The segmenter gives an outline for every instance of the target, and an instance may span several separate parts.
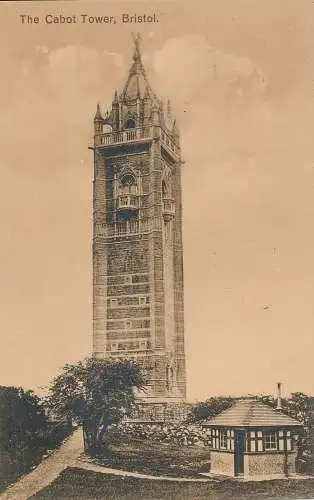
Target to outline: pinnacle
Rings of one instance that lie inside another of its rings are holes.
[[[95,115],[94,120],[102,120],[102,116],[100,108],[100,104],[98,103],[97,102],[97,106]]]

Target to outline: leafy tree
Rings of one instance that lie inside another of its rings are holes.
[[[198,422],[203,420],[215,417],[223,411],[231,406],[234,400],[233,398],[229,397],[220,396],[218,397],[212,397],[203,402],[198,403],[191,408],[190,414],[187,420],[192,423]]]
[[[301,392],[296,392],[291,394],[288,398],[281,398],[281,411],[285,414],[299,421],[303,424],[305,428],[309,427],[311,423],[311,398],[307,395]],[[259,395],[255,397],[264,403],[274,408],[278,407],[277,406],[277,399],[270,395]]]
[[[71,418],[83,427],[84,443],[85,450],[92,454],[96,453],[101,447],[105,433],[110,425],[117,423],[125,416],[131,413],[135,400],[134,389],[142,390],[145,386],[145,379],[138,365],[132,360],[117,360],[88,358],[83,361],[73,364],[66,364],[62,371],[53,381],[50,387],[47,403],[51,410],[57,415],[61,417]]]
[[[46,423],[45,413],[39,398],[30,390],[26,391],[19,387],[12,387],[0,386],[0,440],[1,458],[0,463],[1,475],[9,477],[13,473],[18,475],[24,472],[31,463],[34,457],[38,445],[42,440]]]
[[[301,458],[305,455],[311,454],[310,450],[311,424],[312,417],[311,406],[311,398],[305,394],[301,392],[296,392],[291,394],[289,398],[282,400],[282,411],[291,417],[299,421],[303,424],[304,428],[304,432],[300,436],[297,444],[298,458]]]
[[[307,428],[309,428],[311,424],[311,398],[302,392],[291,393],[290,397],[281,399],[282,412],[291,417],[299,421]],[[190,420],[195,422],[214,417],[232,405],[235,398],[222,396],[220,397],[213,397],[208,399],[204,402],[197,403],[191,410]],[[250,397],[254,397],[271,407],[276,408],[278,400],[271,395],[250,395]]]
[[[281,412],[299,421],[304,427],[304,431],[300,434],[299,439],[297,444],[298,458],[310,454],[310,445],[312,420],[313,420],[311,408],[311,398],[307,395],[301,392],[296,392],[291,394],[289,398],[282,398],[281,403]],[[275,409],[277,405],[277,400],[272,396],[267,396],[258,396],[259,399]]]
[[[309,428],[311,424],[311,398],[307,395],[301,392],[296,392],[291,394],[290,398],[288,398],[283,406],[283,411],[287,412],[291,417],[296,419],[300,421],[305,427],[305,428]]]

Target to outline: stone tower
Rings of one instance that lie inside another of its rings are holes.
[[[186,394],[186,373],[185,368],[182,223],[181,192],[181,160],[178,128],[171,112],[170,103],[166,105],[154,94],[148,82],[141,58],[138,35],[134,40],[134,50],[133,61],[122,93],[115,92],[111,109],[103,115],[98,104],[94,122],[93,260],[93,355],[97,357],[120,357],[136,359],[144,368],[149,368],[149,386],[147,392],[140,396],[142,401],[155,405],[154,414],[163,412],[159,404],[184,401]]]

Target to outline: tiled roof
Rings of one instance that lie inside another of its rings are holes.
[[[204,422],[203,426],[249,427],[276,427],[280,426],[284,427],[291,426],[303,426],[300,422],[284,414],[279,410],[274,409],[255,399],[243,399],[235,402],[232,407],[224,411],[219,415]]]

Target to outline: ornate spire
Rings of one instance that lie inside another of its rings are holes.
[[[153,93],[147,80],[145,70],[142,61],[140,47],[140,43],[141,37],[139,33],[135,35],[133,32],[132,36],[134,45],[133,62],[130,69],[127,81],[122,94],[123,99],[127,98],[132,99],[143,97],[148,95],[153,97]]]

